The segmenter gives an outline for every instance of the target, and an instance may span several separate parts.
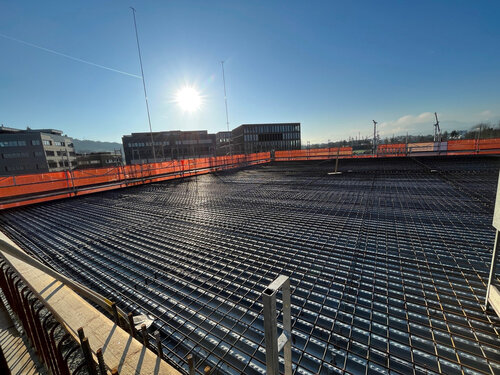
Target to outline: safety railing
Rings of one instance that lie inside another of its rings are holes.
[[[148,164],[120,166],[109,168],[79,170],[7,177],[0,180],[0,209],[9,208],[58,199],[71,197],[131,186],[215,172],[270,162],[270,153],[266,152],[247,155],[239,155],[180,160]]]
[[[482,155],[500,154],[500,138],[468,140],[451,140],[447,142],[431,142],[378,145],[375,155],[371,150],[355,150],[351,147],[340,147],[266,152],[250,154],[179,160],[156,163],[120,166],[110,168],[75,170],[28,175],[14,176],[0,178],[0,210],[8,208],[105,191],[114,189],[191,176],[277,161],[305,161],[339,159],[353,159],[391,157],[424,156]]]
[[[130,313],[126,314],[113,303],[100,295],[72,281],[41,264],[5,239],[5,235],[0,233],[0,287],[12,311],[24,330],[31,345],[35,350],[40,360],[51,374],[64,375],[82,374],[101,375],[125,373],[177,375],[181,373],[164,361],[163,350],[158,332],[154,333],[155,340],[151,340],[146,324]],[[89,300],[108,311],[113,320],[107,318],[69,289],[76,290]],[[144,350],[149,347],[152,351]]]
[[[10,307],[22,325],[27,337],[37,353],[39,358],[51,373],[64,375],[77,374],[86,370],[95,375],[95,366],[92,361],[92,357],[85,354],[87,347],[84,343],[89,341],[76,342],[64,328],[40,302],[29,288],[24,284],[19,276],[5,261],[0,261],[0,286]],[[72,363],[72,371],[69,370]]]

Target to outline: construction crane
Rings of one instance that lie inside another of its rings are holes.
[[[436,122],[434,125],[434,142],[441,142],[441,132],[440,128],[439,123],[437,112],[435,112],[435,116]]]

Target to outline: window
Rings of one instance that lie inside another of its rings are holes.
[[[2,154],[3,158],[5,159],[20,158],[24,158],[28,157],[28,153],[26,152],[17,152],[13,153],[6,153]]]
[[[40,140],[31,140],[31,145],[36,146],[41,144]]]
[[[0,142],[0,147],[13,147],[22,146],[26,146],[26,142],[24,141],[18,140],[20,141],[6,141]]]
[[[51,146],[52,145],[52,141],[48,140],[43,140],[43,145],[47,146]]]
[[[281,133],[268,133],[266,134],[259,134],[258,137],[259,142],[272,141],[278,141],[283,139],[283,134]]]
[[[49,162],[48,164],[49,168],[57,168],[58,166],[59,165],[55,162]]]
[[[54,144],[56,146],[65,146],[65,143],[60,141],[55,141]]]
[[[25,167],[21,165],[17,165],[13,166],[6,166],[5,169],[7,171],[20,171],[25,169]]]
[[[46,156],[55,156],[55,152],[53,151],[46,151]]]
[[[34,154],[34,157],[42,157],[44,155],[42,151],[36,151],[32,154]]]

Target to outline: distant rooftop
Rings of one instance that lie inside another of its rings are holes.
[[[2,134],[9,133],[45,133],[58,135],[62,135],[63,132],[61,130],[51,129],[32,129],[28,127],[25,129],[18,129],[14,128],[6,127],[2,124],[0,127],[0,133],[4,133]]]
[[[207,130],[170,130],[168,131],[164,131],[152,132],[153,135],[168,134],[190,133],[194,133],[207,134]],[[131,137],[139,135],[149,135],[152,133],[148,132],[135,132],[137,133],[132,133],[128,135],[124,135],[123,137]]]

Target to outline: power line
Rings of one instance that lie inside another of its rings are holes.
[[[19,39],[0,33],[0,37],[26,45],[47,52],[73,60],[79,62],[111,71],[118,73],[136,78],[141,79],[141,77],[137,75],[116,69],[86,60],[82,59],[62,53],[42,46],[38,45]]]

